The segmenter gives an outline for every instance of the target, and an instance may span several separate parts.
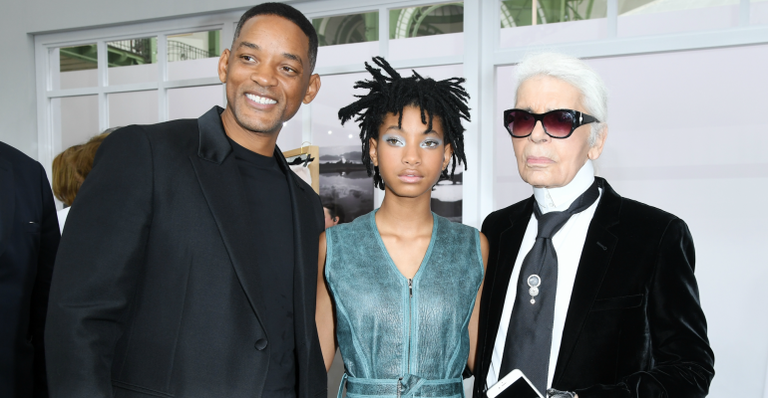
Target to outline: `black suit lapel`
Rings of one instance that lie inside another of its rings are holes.
[[[619,222],[618,218],[621,202],[621,198],[607,183],[604,179],[597,177],[599,186],[603,189],[602,196],[589,227],[575,279],[565,323],[553,381],[553,386],[557,384],[569,362],[572,353],[586,318],[593,304],[602,284],[619,238],[610,232],[610,228]]]
[[[505,302],[507,290],[522,240],[533,210],[534,199],[531,197],[521,209],[508,215],[509,223],[507,227],[502,226],[501,232],[491,231],[485,231],[490,234],[498,233],[498,237],[488,236],[492,248],[497,248],[496,253],[490,252],[489,256],[496,256],[496,258],[490,258],[484,288],[483,301],[481,305],[480,326],[485,330],[481,330],[482,364],[481,377],[486,377],[488,372]]]
[[[216,223],[238,279],[257,317],[263,321],[261,307],[264,302],[258,282],[263,279],[258,266],[258,246],[248,239],[253,233],[254,226],[247,212],[248,206],[241,175],[234,156],[228,156],[233,152],[220,123],[219,108],[214,108],[198,120],[200,143],[198,154],[189,156],[205,198]]]
[[[15,197],[14,176],[10,162],[0,156],[0,257],[4,253],[11,235],[11,231],[14,220],[15,208]]]

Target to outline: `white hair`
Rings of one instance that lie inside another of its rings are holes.
[[[608,97],[607,88],[601,77],[588,65],[580,59],[560,53],[547,52],[545,53],[529,54],[518,64],[516,69],[518,80],[515,97],[517,98],[518,91],[523,82],[530,78],[542,75],[555,77],[570,84],[582,94],[582,103],[587,113],[598,119],[601,123],[592,123],[589,141],[590,146],[594,145],[598,137],[607,123],[607,105]]]

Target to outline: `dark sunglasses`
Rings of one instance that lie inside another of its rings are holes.
[[[537,121],[541,121],[543,127],[546,134],[553,138],[560,139],[568,138],[573,133],[575,129],[583,125],[599,121],[594,117],[578,111],[567,109],[562,109],[554,110],[541,114],[537,114],[519,109],[509,109],[504,111],[504,126],[512,137],[519,138],[523,138],[528,136],[532,133]]]

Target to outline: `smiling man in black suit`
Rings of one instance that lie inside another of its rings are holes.
[[[592,161],[600,157],[607,134],[607,91],[601,78],[581,60],[559,54],[547,53],[529,57],[517,66],[518,84],[515,108],[504,112],[504,124],[509,132],[521,178],[533,187],[533,197],[488,215],[481,229],[491,244],[481,308],[474,391],[476,398],[515,368],[520,368],[543,394],[551,387],[550,396],[588,398],[705,397],[714,373],[714,357],[708,343],[705,318],[700,306],[694,271],[694,247],[687,225],[674,215],[618,195],[604,179],[595,176]]]
[[[290,171],[276,143],[282,124],[295,115],[301,104],[311,102],[320,88],[319,75],[313,74],[318,40],[312,24],[296,9],[280,3],[263,3],[246,12],[239,21],[231,49],[222,53],[217,72],[226,85],[227,109],[215,107],[198,119],[123,128],[112,133],[99,148],[93,168],[73,204],[54,273],[46,336],[51,392],[53,397],[317,397],[326,395],[326,377],[314,322],[318,237],[324,226],[322,206],[314,191]]]

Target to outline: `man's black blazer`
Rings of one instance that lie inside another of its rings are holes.
[[[260,246],[255,240],[242,179],[220,119],[221,108],[215,107],[198,119],[172,121],[150,126],[129,126],[112,133],[99,148],[93,168],[77,196],[67,220],[53,278],[46,336],[49,379],[52,397],[260,397],[268,371],[270,343],[260,316],[273,298],[261,294]],[[297,384],[297,395],[302,398],[326,396],[326,376],[314,321],[315,309],[318,239],[325,223],[318,194],[292,173],[288,174],[293,222],[295,258],[294,279],[294,311]],[[277,160],[287,169],[283,155],[276,149]]]
[[[14,148],[0,142],[0,394],[4,397],[47,397],[43,337],[51,276],[60,236],[53,195],[44,169],[40,164]]]
[[[697,284],[694,275],[694,247],[688,228],[682,220],[668,213],[618,195],[603,178],[597,178],[602,191],[602,196],[588,230],[572,292],[553,380],[553,388],[577,392],[580,398],[605,397],[705,397],[714,373],[714,357],[708,343],[705,318],[699,303]],[[535,201],[533,197],[488,215],[481,230],[489,238],[490,252],[482,300],[475,376],[474,397],[482,397],[510,277]]]

